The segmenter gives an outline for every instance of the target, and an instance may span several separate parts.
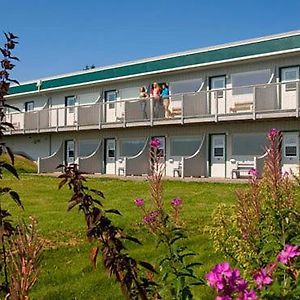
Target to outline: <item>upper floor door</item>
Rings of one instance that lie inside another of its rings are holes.
[[[297,83],[295,82],[299,81],[299,68],[300,67],[297,66],[293,67],[289,67],[281,68],[280,76],[282,85],[281,86],[281,108],[284,109],[296,109],[297,97]]]
[[[105,91],[104,98],[104,106],[105,122],[116,122],[116,109],[117,91],[115,90],[108,90],[110,91]]]
[[[25,112],[35,111],[34,110],[34,101],[27,101],[29,102],[25,102],[24,107],[25,108]]]
[[[76,112],[75,108],[76,102],[76,97],[74,96],[68,96],[66,97],[65,98],[65,125],[68,126],[72,126],[76,125]]]
[[[226,112],[226,90],[225,92],[226,84],[226,76],[218,76],[214,77],[211,77],[209,82],[211,93],[210,92],[210,97],[211,113],[214,114],[217,112],[219,114],[225,114]]]

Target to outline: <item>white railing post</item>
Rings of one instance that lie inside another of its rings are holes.
[[[40,132],[40,111],[39,110],[35,113],[37,113],[37,132]]]
[[[78,132],[79,128],[79,107],[76,103],[76,105],[74,109],[74,124],[76,124],[76,129]]]
[[[253,104],[252,106],[253,120],[257,119],[256,118],[256,89],[257,88],[253,87]]]
[[[296,117],[299,117],[299,82],[300,81],[296,82]]]
[[[181,177],[183,180],[184,176],[184,157],[181,157]]]
[[[218,92],[216,91],[212,92],[214,93],[214,97],[215,101],[214,105],[215,107],[215,122],[218,122]]]
[[[153,99],[151,96],[150,101],[150,126],[153,126]]]
[[[99,120],[98,118],[99,122],[98,124],[99,130],[101,129],[101,125],[103,116],[101,115],[103,115],[102,112],[102,104],[103,106],[102,102],[99,102],[98,106],[99,105],[98,113],[99,115],[98,114]]]
[[[122,102],[124,103],[124,111],[123,124],[124,129],[126,126],[126,101]]]
[[[184,124],[184,94],[182,94],[181,97],[182,104],[181,105],[181,124]]]
[[[56,131],[58,131],[59,123],[59,108],[56,108]]]

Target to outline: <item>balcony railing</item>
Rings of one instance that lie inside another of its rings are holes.
[[[7,120],[13,124],[16,129],[10,133],[23,133],[89,129],[97,129],[113,127],[140,126],[152,126],[158,124],[164,124],[203,122],[214,122],[232,120],[285,117],[299,117],[299,81],[279,83],[240,87],[171,95],[169,97],[171,115],[166,119],[164,110],[163,99],[157,100],[153,98],[141,99],[125,99],[109,102],[67,107],[50,108],[28,112],[7,114]]]

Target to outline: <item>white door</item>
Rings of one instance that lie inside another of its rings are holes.
[[[111,91],[106,91],[105,94],[104,100],[105,102],[104,107],[105,117],[105,121],[109,123],[114,122],[116,122],[116,111],[117,91],[115,90],[109,90]]]
[[[281,108],[284,109],[296,109],[297,87],[296,81],[300,80],[299,79],[299,67],[290,67],[286,68],[282,68],[281,71],[281,83],[282,81],[281,90]]]
[[[210,160],[211,168],[211,177],[214,177],[225,178],[226,173],[225,170],[226,166],[225,149],[225,145],[226,139],[224,134],[219,134],[221,135],[212,135],[211,138],[211,162]]]
[[[224,76],[217,76],[219,77],[214,77],[210,78],[210,88],[211,92],[210,93],[211,113],[214,114],[217,112],[219,114],[225,114],[226,112],[226,91],[224,90],[226,87],[226,77]]]
[[[65,125],[68,126],[72,126],[76,125],[76,118],[75,111],[76,97],[74,96],[67,96],[65,99]]]
[[[108,174],[115,175],[116,173],[116,143],[115,139],[106,139],[105,142],[105,173]]]
[[[73,140],[69,140],[65,141],[65,163],[67,164],[74,163],[75,161],[75,141]]]
[[[283,146],[282,165],[283,163],[282,170],[283,172],[287,172],[291,173],[291,171],[295,174],[299,175],[299,169],[298,171],[299,163],[299,133],[297,132],[285,132],[287,133],[283,133]]]
[[[159,140],[160,142],[160,146],[158,147],[160,158],[160,162],[163,164],[165,164],[166,148],[166,142],[165,137],[161,136],[154,136],[156,137],[152,137],[152,139],[155,138]],[[152,163],[151,161],[150,163]]]

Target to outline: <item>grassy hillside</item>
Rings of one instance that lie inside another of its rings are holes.
[[[18,172],[21,173],[37,173],[37,164],[34,162],[28,159],[23,156],[19,155],[15,155],[15,163],[14,165]],[[9,157],[7,155],[3,155],[2,157],[1,155],[1,160],[10,161]]]

